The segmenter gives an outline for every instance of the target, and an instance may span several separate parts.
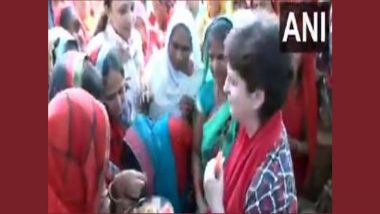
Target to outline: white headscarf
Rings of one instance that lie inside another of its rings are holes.
[[[153,94],[153,101],[150,108],[150,115],[154,120],[166,113],[170,113],[179,110],[178,106],[180,98],[184,95],[188,95],[195,98],[196,94],[197,94],[202,83],[202,68],[201,53],[199,44],[199,40],[194,19],[190,11],[184,7],[176,7],[168,25],[165,42],[165,47],[161,50],[153,54],[153,55],[147,65],[145,72],[145,79]],[[191,76],[187,76],[184,72],[174,69],[169,57],[169,40],[174,28],[180,24],[182,24],[187,27],[191,35],[192,51],[189,59],[193,61],[194,71]]]
[[[54,47],[54,45],[53,46],[53,50],[51,50],[55,53],[56,59],[57,60],[64,54],[65,50],[65,44],[69,41],[76,41],[76,40],[73,35],[70,34],[67,30],[60,26],[59,26],[49,29],[48,32],[48,39],[50,42],[52,44],[55,44],[57,40],[59,40],[57,46]]]

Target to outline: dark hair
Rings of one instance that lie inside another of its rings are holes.
[[[64,29],[69,30],[69,26],[71,18],[77,18],[73,10],[74,10],[71,6],[67,6],[61,10],[61,13],[59,19],[59,25],[64,28]],[[75,32],[79,31],[80,29],[80,24],[79,20],[76,19],[75,24]]]
[[[81,87],[84,89],[94,96],[96,99],[100,99],[102,95],[103,91],[103,88],[102,79],[100,75],[94,66],[86,59],[83,66],[84,66],[83,69]]]
[[[94,31],[94,36],[95,36],[99,33],[104,31],[106,28],[108,20],[108,16],[105,10],[99,19],[95,32]],[[106,8],[110,9],[113,0],[104,0],[103,2],[104,8]]]
[[[97,99],[100,98],[103,91],[103,87],[101,77],[96,70],[96,68],[85,58],[81,79],[80,86],[81,87],[92,95]],[[49,86],[48,97],[49,102],[55,95],[61,91],[69,87],[67,83],[74,80],[67,80],[68,76],[67,74],[68,70],[67,59],[64,57],[58,61],[54,66],[51,76],[51,82]]]
[[[68,6],[64,8],[61,11],[61,13],[59,19],[59,25],[63,27],[63,28],[67,30],[69,26],[70,19],[73,15],[73,12],[71,7]]]
[[[211,39],[215,39],[219,42],[223,44],[224,41],[229,33],[233,27],[233,25],[231,21],[224,17],[219,17],[221,18],[217,18],[211,25],[209,29],[209,34],[207,40],[208,43],[212,42],[211,41]]]
[[[120,72],[120,73],[124,78],[124,70],[123,65],[120,58],[118,53],[116,49],[110,49],[103,60],[102,66],[101,69],[101,73],[103,80],[103,84],[105,81],[105,80],[109,74],[110,71],[113,70]]]
[[[232,69],[236,70],[240,77],[242,77],[247,84],[247,90],[251,93],[258,89],[264,90],[265,95],[265,100],[259,112],[260,120],[263,122],[270,118],[272,115],[282,107],[286,99],[292,76],[291,60],[290,55],[280,51],[280,40],[278,32],[279,30],[278,21],[275,19],[269,19],[269,13],[263,13],[261,18],[259,13],[257,22],[255,22],[245,27],[231,31],[225,42],[225,46],[228,60]]]
[[[206,72],[207,70],[209,65],[208,64],[208,54],[207,54],[211,40],[215,38],[218,41],[223,43],[229,33],[233,27],[232,23],[228,18],[224,17],[218,17],[207,27],[203,40],[204,40],[203,44],[201,48],[202,52],[202,59],[205,63],[206,67]]]

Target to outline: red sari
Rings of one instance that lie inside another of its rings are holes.
[[[48,212],[60,213],[64,212],[73,213],[93,213],[97,211],[101,194],[103,190],[105,168],[108,161],[109,147],[109,125],[106,111],[102,104],[97,101],[88,93],[82,89],[76,88],[71,88],[57,94],[48,105]]]
[[[245,213],[244,207],[245,205],[245,197],[250,184],[258,169],[265,161],[269,152],[279,145],[282,125],[282,112],[277,112],[273,117],[259,128],[253,137],[249,137],[243,127],[240,128],[236,141],[232,148],[229,158],[225,166],[224,179],[224,203],[225,213]]]
[[[289,137],[299,140],[299,141],[308,143],[308,155],[303,157],[292,153],[293,158],[294,172],[295,173],[297,189],[301,190],[311,173],[317,142],[317,132],[318,112],[317,99],[316,78],[316,74],[315,70],[316,66],[315,54],[306,54],[302,56],[301,67],[300,71],[302,77],[299,88],[292,87],[290,88],[288,98],[283,110],[284,114],[284,123],[288,132]]]
[[[124,143],[123,140],[125,133],[125,129],[121,126],[119,122],[111,119],[110,121],[111,127],[111,141],[110,154],[110,158],[111,162],[115,164],[119,169],[123,169],[122,156]]]
[[[170,138],[174,154],[176,166],[178,188],[180,193],[184,193],[186,191],[187,185],[190,181],[189,176],[189,172],[190,160],[189,156],[191,153],[192,144],[193,140],[193,131],[192,127],[188,123],[188,122],[181,118],[171,117],[169,121]]]

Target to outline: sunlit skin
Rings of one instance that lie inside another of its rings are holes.
[[[125,84],[125,81],[123,77],[120,72],[111,70],[106,79],[104,83],[104,91],[105,89],[104,98],[104,103],[105,103],[112,118],[117,118],[121,115],[122,111],[122,107],[124,102]]]
[[[176,26],[172,33],[171,38],[169,45],[169,57],[172,64],[175,69],[178,70],[184,71],[186,74],[190,76],[193,72],[193,67],[191,63],[190,56],[192,49],[191,37],[189,31],[183,26]]]

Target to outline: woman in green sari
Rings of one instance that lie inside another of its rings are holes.
[[[212,22],[206,31],[206,35],[204,52],[205,56],[206,67],[204,72],[205,78],[210,67],[212,78],[206,78],[205,82],[198,95],[196,104],[197,108],[197,113],[195,126],[192,161],[193,161],[193,170],[195,193],[198,210],[198,212],[204,212],[208,209],[203,196],[202,184],[203,176],[203,172],[208,161],[214,157],[219,150],[223,150],[223,156],[228,157],[229,152],[236,135],[237,123],[231,119],[229,108],[226,95],[223,91],[223,87],[227,73],[227,62],[224,56],[224,47],[223,42],[232,28],[232,22],[225,17],[219,17]]]

